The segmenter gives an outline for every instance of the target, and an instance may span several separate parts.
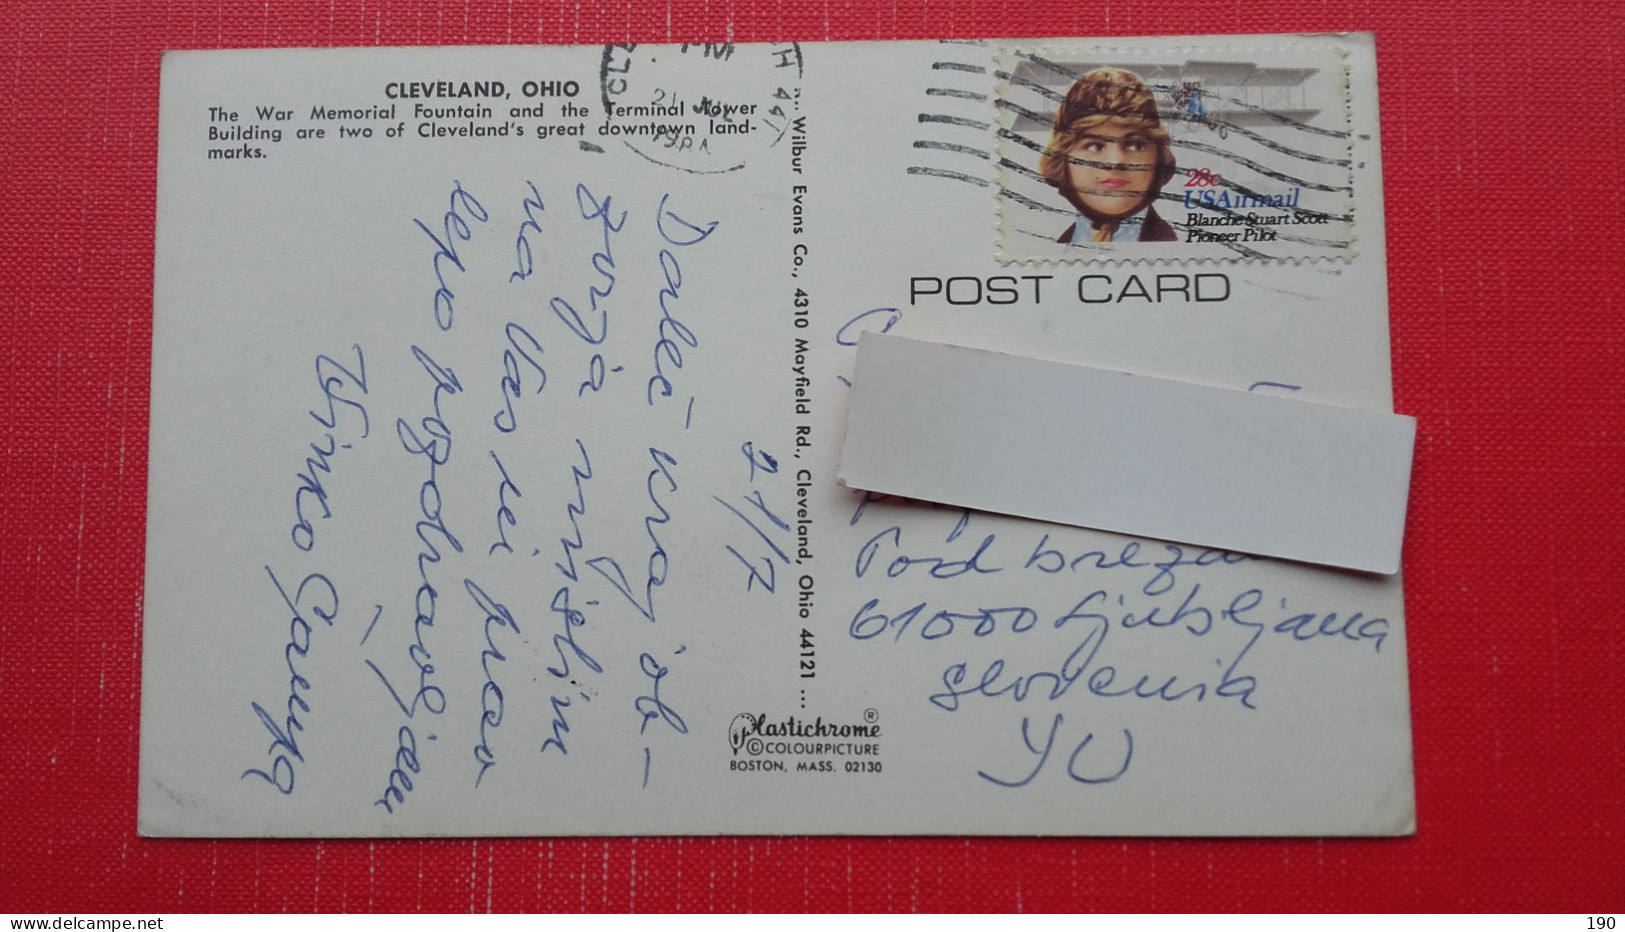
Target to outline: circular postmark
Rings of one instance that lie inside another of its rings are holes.
[[[620,143],[651,162],[690,173],[712,174],[739,170],[756,153],[780,143],[798,111],[803,57],[798,43],[746,44],[710,43],[673,45],[605,45],[599,74],[605,118],[595,131],[601,143]]]

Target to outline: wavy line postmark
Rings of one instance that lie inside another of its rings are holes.
[[[1307,40],[1299,44],[1164,48],[1086,43],[995,47],[991,69],[944,57],[921,109],[915,166],[909,171],[992,188],[996,196],[995,256],[1003,262],[1187,260],[1334,260],[1351,258],[1357,251],[1347,70],[1343,49]]]

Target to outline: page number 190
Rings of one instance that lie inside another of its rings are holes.
[[[1616,926],[1616,919],[1612,916],[1598,916],[1588,916],[1588,930],[1615,930]]]

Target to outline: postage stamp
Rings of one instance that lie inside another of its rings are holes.
[[[1347,259],[1356,249],[1346,65],[1343,51],[1331,46],[1146,49],[1128,47],[1051,45],[1040,48],[1003,47],[997,50],[997,256],[1002,262],[1066,261]]]

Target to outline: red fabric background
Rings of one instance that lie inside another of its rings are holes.
[[[0,160],[8,187],[0,211],[5,429],[0,464],[0,911],[563,910],[1625,910],[1625,281],[1621,157],[1625,150],[1625,7],[1616,2],[1374,4],[1363,0],[1127,0],[796,5],[773,0],[622,2],[609,7],[510,0],[434,4],[389,0],[0,3]],[[1396,406],[1420,420],[1405,559],[1419,829],[1415,839],[1264,841],[690,839],[335,842],[150,841],[135,836],[158,75],[162,49],[253,46],[820,39],[1255,32],[1374,29],[1380,55]]]

